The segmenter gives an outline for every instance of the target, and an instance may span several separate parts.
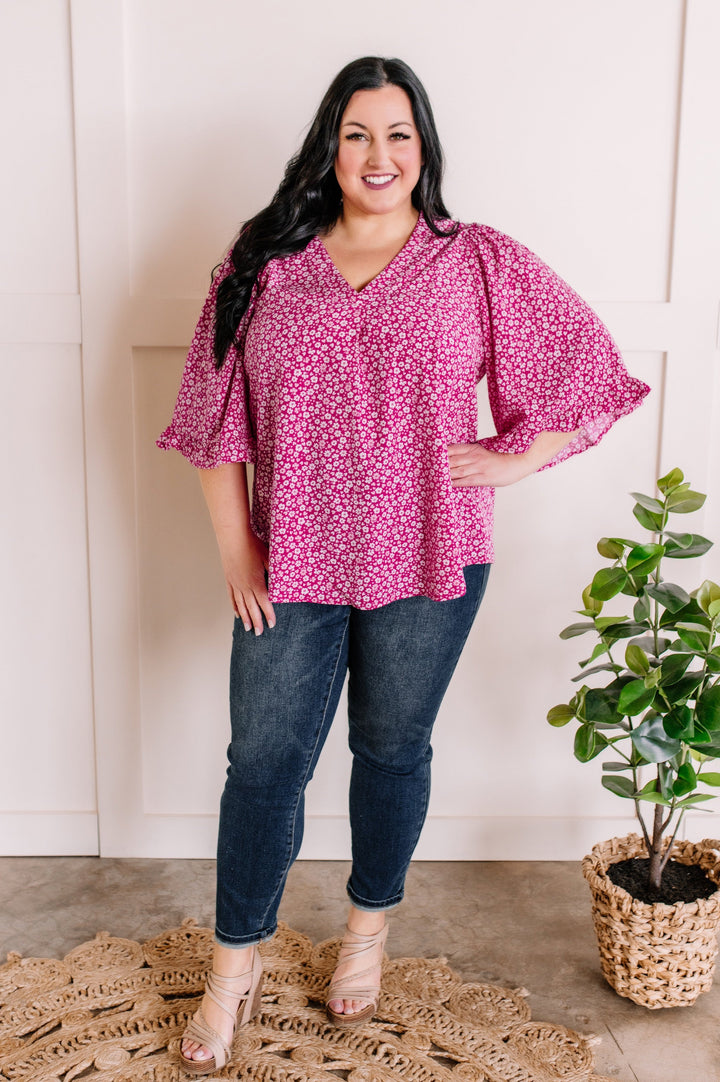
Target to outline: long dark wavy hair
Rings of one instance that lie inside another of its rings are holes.
[[[393,85],[403,88],[410,100],[415,124],[421,139],[423,162],[419,179],[412,193],[412,205],[423,215],[430,229],[438,235],[443,235],[434,220],[450,218],[441,194],[443,155],[428,96],[419,79],[407,64],[396,58],[364,57],[351,62],[340,71],[327,90],[300,150],[288,163],[282,182],[269,205],[244,224],[232,249],[233,272],[220,283],[217,293],[214,350],[217,368],[221,367],[228,349],[235,343],[239,324],[248,306],[253,286],[261,270],[271,259],[290,255],[304,248],[316,234],[327,231],[341,213],[341,191],[334,172],[334,164],[338,150],[340,121],[353,94],[358,91]]]

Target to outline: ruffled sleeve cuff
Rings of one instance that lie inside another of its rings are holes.
[[[490,342],[487,360],[488,396],[498,435],[478,441],[487,449],[500,452],[524,453],[541,432],[574,432],[578,433],[544,468],[548,468],[597,443],[616,421],[638,407],[651,388],[628,373],[621,355],[610,334],[595,312],[549,267],[517,241],[488,227],[474,226],[474,239],[484,281]]]
[[[232,346],[219,370],[216,366],[213,350],[217,285],[233,270],[232,257],[229,253],[215,276],[196,328],[188,355],[171,423],[156,442],[161,449],[176,449],[196,467],[207,469],[229,462],[256,461],[256,444],[249,390],[241,349]],[[243,340],[254,301],[254,294],[238,332],[239,340]]]

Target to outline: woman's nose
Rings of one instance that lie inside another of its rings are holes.
[[[368,149],[367,161],[369,166],[373,168],[388,164],[389,155],[385,146],[380,141],[372,141]]]

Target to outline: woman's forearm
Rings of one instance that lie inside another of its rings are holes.
[[[254,627],[256,635],[263,634],[263,617],[270,628],[275,625],[275,612],[269,598],[265,573],[269,563],[268,547],[253,531],[250,524],[250,507],[245,462],[223,464],[215,468],[200,471],[200,479],[218,544],[229,596],[235,613],[243,622],[247,631]]]
[[[220,551],[228,544],[236,544],[246,539],[251,532],[250,521],[250,507],[248,491],[246,462],[223,463],[215,468],[199,470],[200,480]]]

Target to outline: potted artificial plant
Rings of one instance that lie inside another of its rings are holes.
[[[597,572],[583,594],[582,621],[564,629],[561,639],[591,633],[595,643],[575,680],[580,685],[570,702],[550,709],[548,720],[554,727],[577,721],[573,753],[581,763],[603,756],[602,785],[623,800],[633,801],[641,832],[596,846],[583,862],[583,873],[593,893],[593,916],[604,976],[617,992],[649,1008],[688,1005],[712,983],[720,918],[720,842],[706,841],[698,845],[676,840],[686,810],[710,800],[720,783],[720,773],[712,769],[712,760],[720,756],[720,586],[708,580],[691,593],[664,578],[667,560],[700,558],[713,543],[700,535],[669,531],[670,518],[700,509],[706,496],[691,489],[678,468],[657,481],[658,497],[635,493],[634,516],[650,536],[642,542],[620,537],[603,537],[597,551],[610,563]]]

